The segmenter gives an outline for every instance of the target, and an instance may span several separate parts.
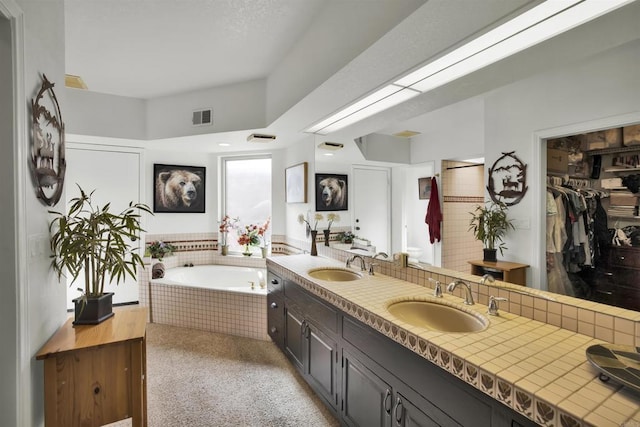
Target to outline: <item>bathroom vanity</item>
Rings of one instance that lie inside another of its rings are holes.
[[[383,426],[531,426],[536,424],[422,357],[305,289],[293,280],[283,278],[278,272],[278,268],[269,261],[270,267],[268,273],[269,334],[316,393],[345,425],[366,427]]]
[[[417,271],[419,284],[378,273],[372,276],[354,265],[347,269],[344,263],[330,258],[294,255],[267,259],[269,281],[268,308],[269,334],[304,378],[345,426],[371,426],[449,425],[458,426],[618,426],[628,422],[640,422],[640,398],[614,382],[604,383],[586,359],[585,352],[588,347],[602,341],[557,326],[514,314],[500,308],[498,317],[487,315],[488,307],[478,301],[486,301],[489,296],[506,296],[523,304],[532,303],[535,298],[524,296],[520,286],[513,286],[514,292],[496,288],[470,282],[476,276],[466,275],[463,280],[473,283],[476,303],[470,306],[463,305],[462,292],[435,297],[428,271]],[[392,306],[407,301],[439,305],[480,318],[482,325],[472,332],[453,332],[416,325],[392,313]],[[564,307],[563,303],[541,299],[549,308]],[[440,275],[437,279],[448,283],[453,278]],[[478,299],[478,292],[490,292]]]

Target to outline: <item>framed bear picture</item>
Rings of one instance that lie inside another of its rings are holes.
[[[348,182],[347,175],[337,174],[315,173],[316,205],[316,211],[337,211],[348,210]]]
[[[156,213],[205,213],[205,199],[206,167],[170,165],[162,164],[154,164],[154,202],[153,211]]]

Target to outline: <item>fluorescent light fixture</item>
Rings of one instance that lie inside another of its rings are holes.
[[[375,92],[376,97],[370,96],[322,122],[307,131],[314,132],[322,135],[333,132],[345,127],[393,106],[399,104],[420,94],[418,91],[407,88],[402,88],[394,85],[390,85],[384,88],[385,97],[380,97],[381,91]],[[360,108],[351,108],[357,105]],[[348,110],[349,114],[343,115]],[[371,99],[376,99],[372,103]],[[368,102],[362,102],[368,99]]]
[[[585,0],[578,3],[532,25],[524,26],[530,23],[531,19],[522,19],[516,26],[503,25],[460,48],[468,56],[456,62],[458,55],[445,55],[440,65],[443,67],[437,70],[428,65],[404,78],[398,80],[395,84],[407,83],[413,81],[409,86],[422,92],[431,90],[478,70],[587,22],[633,0]],[[517,18],[527,18],[529,13],[536,19],[540,19],[539,8],[544,8],[550,2],[550,6],[556,3],[547,1]],[[481,49],[474,52],[466,47],[483,37],[482,43],[477,45]],[[507,36],[503,31],[505,26],[512,31],[518,31]],[[428,75],[420,81],[413,80],[422,75]],[[567,2],[557,2],[566,5]],[[552,7],[548,12],[554,12]],[[487,46],[493,40],[497,41]],[[573,1],[567,3],[577,3]]]
[[[219,143],[218,145],[222,147],[227,147],[231,145],[232,144],[226,143]]]
[[[306,130],[310,133],[326,134],[340,129],[414,97],[421,93],[429,91],[530,47],[614,10],[636,0],[548,0],[522,14],[418,69],[349,106]]]

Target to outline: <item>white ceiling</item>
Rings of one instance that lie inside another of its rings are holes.
[[[485,31],[536,4],[542,0],[156,0],[65,0],[66,73],[82,76],[90,91],[147,99],[258,79],[276,79],[285,66],[296,67],[294,59],[306,56],[314,69],[300,72],[290,107],[277,114],[261,132],[278,134],[278,143],[284,146],[305,137],[303,129],[413,68],[454,48],[469,38]],[[535,62],[526,51],[491,67],[363,121],[323,139],[351,144],[356,137],[379,131],[391,133],[406,129],[420,131],[420,115],[452,102],[476,95],[543,70],[557,54],[553,41],[527,51],[537,55]],[[214,138],[234,144],[227,150],[250,149],[245,139],[251,130],[238,131],[165,140],[166,146],[201,149],[204,139],[210,142]],[[600,35],[595,34],[576,45],[576,40],[558,41],[558,49],[567,49],[567,59],[583,57],[603,48]],[[162,148],[162,140],[155,147]]]

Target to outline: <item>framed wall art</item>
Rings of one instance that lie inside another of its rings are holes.
[[[431,182],[432,178],[430,177],[424,177],[418,179],[418,183],[419,199],[422,200],[426,200],[430,199],[431,191]]]
[[[154,212],[159,213],[169,212],[180,213],[205,213],[205,185],[206,171],[205,167],[171,165],[161,164],[154,164]]]
[[[316,211],[335,211],[348,210],[348,179],[347,175],[339,174],[317,173],[315,176],[315,185]]]
[[[307,162],[304,162],[285,169],[285,187],[286,203],[307,203],[307,170],[308,166]]]

